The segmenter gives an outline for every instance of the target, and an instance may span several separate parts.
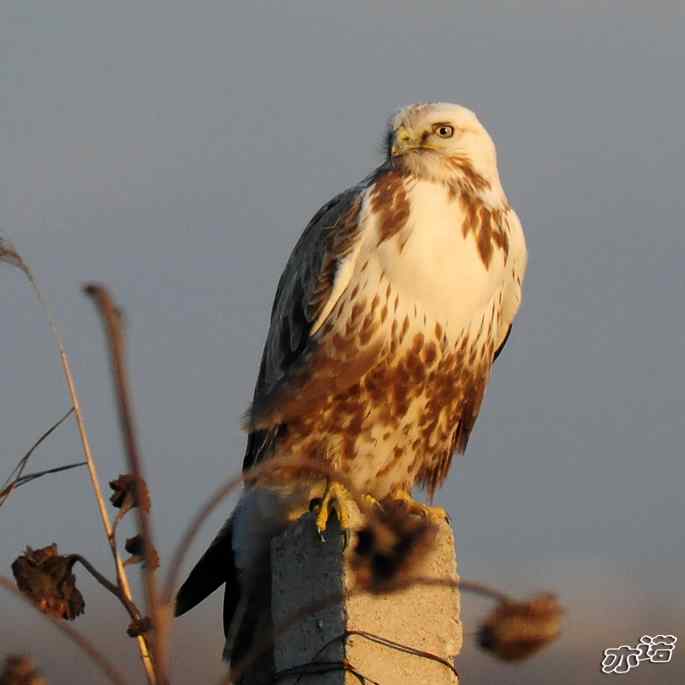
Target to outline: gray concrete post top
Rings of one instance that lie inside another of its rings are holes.
[[[368,684],[389,685],[453,685],[459,681],[451,668],[462,644],[459,592],[455,585],[410,584],[404,589],[387,594],[372,594],[355,589],[355,577],[350,561],[354,545],[345,546],[345,539],[336,521],[331,526],[323,542],[317,534],[312,516],[307,514],[272,542],[272,615],[275,632],[274,659],[277,678],[273,681],[287,685],[314,683],[318,685]],[[457,581],[457,569],[453,534],[447,522],[437,526],[436,534],[412,568],[412,576]]]

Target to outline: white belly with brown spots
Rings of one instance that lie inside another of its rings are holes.
[[[407,181],[405,189],[410,210],[407,219],[392,232],[381,214],[369,211],[370,199],[366,199],[364,236],[352,262],[347,264],[346,286],[330,305],[335,320],[346,324],[341,330],[353,337],[360,328],[381,342],[376,364],[346,391],[329,396],[318,415],[289,422],[288,449],[296,456],[321,458],[346,474],[358,489],[382,499],[396,488],[411,489],[416,482],[426,485],[431,494],[446,475],[453,451],[462,451],[476,419],[490,371],[493,355],[506,333],[521,297],[508,249],[485,250],[476,226],[466,226],[469,218],[458,198],[450,195],[444,186],[425,181]],[[519,223],[508,218],[501,230],[521,229]]]

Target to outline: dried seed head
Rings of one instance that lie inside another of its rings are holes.
[[[131,556],[124,563],[127,565],[142,563],[145,565],[145,546],[143,536],[139,534],[131,538],[128,538],[125,543],[125,549]],[[159,556],[156,550],[152,548],[151,552],[150,569],[156,569],[159,567]]]
[[[407,514],[402,508],[384,504],[383,510],[378,510],[357,533],[355,546],[350,561],[357,585],[372,593],[386,593],[412,576],[417,566],[434,540],[437,529],[428,520]]]
[[[72,568],[76,560],[75,556],[63,556],[58,554],[57,544],[36,550],[27,547],[25,553],[17,558],[12,565],[12,570],[19,589],[32,600],[42,612],[63,619],[72,620],[84,612],[85,603],[82,595],[75,585],[76,579],[72,572]]]
[[[42,675],[34,666],[30,658],[24,655],[8,655],[5,660],[5,664],[4,669],[0,675],[0,685],[47,685],[47,681]]]
[[[27,265],[17,251],[13,244],[9,241],[0,237],[0,263],[5,263],[19,269],[32,281],[32,275]]]
[[[110,498],[111,504],[116,508],[122,509],[120,515],[124,514],[134,507],[139,507],[148,513],[150,509],[150,498],[147,486],[143,479],[130,474],[121,474],[117,480],[110,481],[109,485],[113,492]]]
[[[554,594],[545,593],[533,597],[526,602],[501,602],[485,621],[478,633],[478,645],[504,661],[514,661],[526,659],[560,636],[560,625],[564,610]]]

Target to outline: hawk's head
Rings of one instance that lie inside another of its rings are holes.
[[[487,193],[501,191],[497,167],[495,146],[490,136],[473,112],[462,106],[450,103],[420,103],[403,108],[391,119],[386,139],[388,156],[416,175],[448,183],[458,176],[469,175],[476,185],[476,190]]]

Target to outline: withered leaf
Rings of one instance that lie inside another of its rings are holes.
[[[119,478],[108,483],[113,492],[110,498],[111,505],[122,510],[120,515],[124,514],[134,507],[139,507],[148,513],[150,509],[150,500],[148,488],[144,480],[131,474],[120,474]]]
[[[145,564],[145,545],[142,535],[139,534],[126,540],[124,548],[131,556],[125,562],[126,565],[141,563]],[[150,568],[155,569],[159,568],[159,555],[153,546],[151,553]]]

